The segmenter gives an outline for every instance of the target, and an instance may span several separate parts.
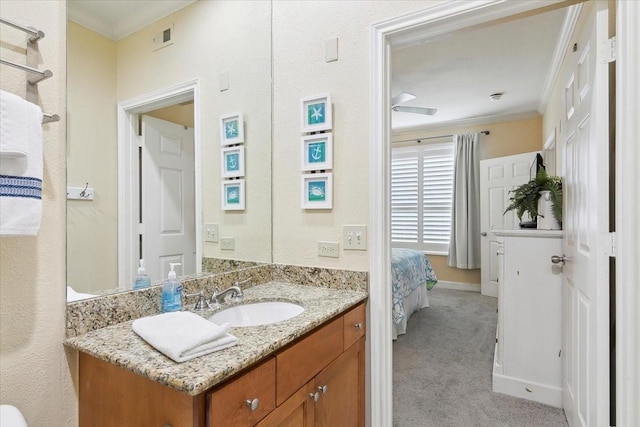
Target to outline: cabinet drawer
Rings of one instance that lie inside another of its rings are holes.
[[[365,335],[366,329],[366,304],[361,304],[344,315],[344,348],[345,350],[360,339],[361,337]]]
[[[313,333],[282,352],[276,356],[277,364],[277,405],[282,403],[343,352],[343,317],[341,316],[322,327]]]
[[[275,408],[275,382],[276,376],[275,371],[276,363],[274,358],[272,358],[212,392],[207,394],[207,422],[208,427],[233,426],[250,426],[255,424]],[[246,401],[252,401],[258,399],[258,406],[253,411]]]

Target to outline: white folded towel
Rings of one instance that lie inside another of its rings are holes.
[[[87,293],[77,292],[70,286],[67,286],[67,302],[73,302],[84,299],[92,298],[97,296],[99,295],[91,294]]]
[[[41,197],[42,189],[43,164],[42,151],[42,111],[38,106],[10,93],[0,93],[2,99],[0,111],[0,132],[2,136],[0,147],[0,235],[36,235],[39,231],[42,209],[42,201]],[[16,111],[26,111],[24,121],[13,116],[23,116]]]
[[[27,119],[31,109],[39,107],[26,101],[15,94],[0,90],[0,156],[10,158],[27,156],[29,151]]]
[[[134,332],[155,348],[171,359],[179,363],[236,345],[238,341],[236,337],[228,333],[229,324],[218,325],[203,318],[195,313],[183,311],[177,311],[141,318],[134,321],[132,325]]]

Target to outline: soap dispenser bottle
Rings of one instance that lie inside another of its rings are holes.
[[[149,277],[146,273],[144,265],[144,260],[140,258],[139,262],[139,266],[135,280],[134,284],[133,289],[140,289],[149,287],[151,282]]]
[[[168,278],[163,282],[162,291],[162,312],[180,311],[182,308],[182,283],[177,278],[174,269],[176,265],[180,266],[180,263],[170,263],[170,271],[168,274]]]

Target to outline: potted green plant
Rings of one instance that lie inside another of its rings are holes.
[[[510,191],[512,195],[509,199],[509,204],[504,213],[514,210],[518,218],[522,223],[522,218],[525,213],[529,214],[533,221],[536,221],[539,216],[544,218],[544,212],[541,211],[539,202],[542,196],[551,203],[551,211],[559,226],[549,228],[561,228],[562,220],[562,182],[560,177],[554,176],[549,176],[544,169],[540,169],[537,174],[536,178]],[[548,195],[544,193],[548,191]]]

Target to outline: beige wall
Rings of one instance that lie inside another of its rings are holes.
[[[342,226],[350,224],[369,224],[369,192],[377,190],[369,188],[370,100],[370,25],[378,21],[435,5],[440,2],[418,1],[409,2],[357,1],[307,1],[301,2],[273,1],[274,97],[273,164],[273,262],[313,266],[333,267],[363,270],[369,270],[369,251],[343,251],[342,246]],[[331,93],[333,105],[333,210],[306,211],[301,209],[300,132],[300,98],[325,93]],[[340,242],[340,258],[317,257],[317,241]],[[338,37],[339,61],[325,63],[325,41]]]
[[[67,204],[67,253],[71,261],[67,269],[67,283],[77,291],[91,293],[117,286],[117,160],[116,87],[116,42],[69,21],[67,42],[68,70],[67,78],[68,88],[67,182],[69,186],[81,187],[88,183],[94,192],[94,201],[69,200]]]
[[[421,131],[413,130],[409,132],[395,132],[391,141],[399,141],[444,135],[475,132],[489,130],[490,134],[481,136],[479,155],[481,160],[541,150],[543,141],[542,134],[542,117],[536,116],[528,119],[461,127],[440,128],[436,131]],[[435,273],[439,280],[468,284],[480,285],[481,281],[480,269],[465,270],[447,267],[447,256],[429,255]]]
[[[186,105],[177,105],[164,108],[148,112],[147,115],[163,120],[193,128],[194,126],[194,117],[193,102]]]
[[[221,237],[235,237],[235,251],[221,251],[219,243],[205,243],[204,256],[271,262],[271,184],[270,180],[271,130],[271,23],[270,3],[265,1],[200,1],[129,36],[117,43],[118,78],[118,102],[198,78],[200,83],[201,97],[202,165],[203,221],[219,223],[219,232]],[[220,153],[219,116],[240,111],[245,115],[246,209],[242,212],[225,212],[221,210],[220,181]],[[153,52],[151,42],[156,33],[174,23],[174,44]],[[225,72],[229,73],[230,90],[220,92],[219,75]]]
[[[43,125],[43,147],[44,163],[43,186],[43,210],[40,231],[36,237],[0,237],[0,403],[19,406],[31,426],[72,426],[76,424],[77,402],[70,371],[75,372],[75,359],[71,356],[68,360],[62,343],[65,330],[65,185],[65,115],[66,61],[65,39],[66,25],[66,7],[64,2],[50,1],[22,1],[2,0],[1,9],[2,17],[21,24],[39,28],[47,35],[39,44],[39,68],[52,70],[53,77],[38,84],[39,104],[45,112],[61,114],[61,122]],[[4,25],[0,25],[0,57],[24,64],[25,34]],[[0,88],[25,97],[25,73],[3,65],[0,74]]]

